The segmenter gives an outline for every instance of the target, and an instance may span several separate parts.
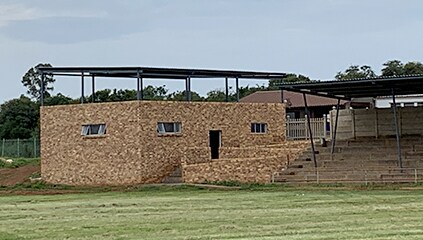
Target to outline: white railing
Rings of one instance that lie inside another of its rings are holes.
[[[349,169],[318,169],[312,170],[305,170],[301,172],[301,176],[296,176],[290,179],[292,175],[284,173],[285,169],[280,172],[276,172],[272,173],[271,180],[272,183],[280,182],[297,183],[318,183],[316,184],[325,183],[355,183],[368,185],[370,183],[380,183],[384,184],[389,183],[413,183],[417,184],[423,182],[423,169],[419,168],[388,168],[383,170],[367,169],[355,170]],[[283,181],[280,181],[282,177]]]
[[[309,139],[310,135],[307,122],[307,117],[303,118],[293,119],[288,117],[286,121],[286,134],[288,139],[293,140],[300,140]],[[327,124],[327,119],[326,115],[322,118],[310,118],[310,122],[313,138],[313,139],[327,138],[329,134],[328,133]]]

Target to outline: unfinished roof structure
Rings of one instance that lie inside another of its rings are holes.
[[[281,92],[281,90],[273,90],[269,91],[261,91],[255,92],[241,99],[240,102],[261,103],[276,103],[287,102],[287,107],[296,108],[303,108],[304,106],[303,97],[301,93],[295,92],[285,91]],[[309,106],[333,106],[337,104],[337,100],[333,98],[311,95],[306,97],[309,103]],[[346,103],[343,100],[342,103]]]
[[[423,90],[423,75],[409,75],[405,76],[382,77],[361,79],[325,81],[304,83],[297,83],[280,85],[283,89],[296,92],[339,99],[351,100],[353,98],[373,97],[397,95],[422,94]]]
[[[39,70],[44,78],[45,75],[54,76],[74,76],[81,77],[81,103],[83,103],[84,83],[84,77],[92,77],[92,92],[94,97],[95,89],[95,78],[130,78],[137,79],[137,99],[142,100],[143,79],[163,79],[184,80],[186,89],[186,100],[191,101],[191,80],[193,79],[220,78],[225,79],[225,88],[226,100],[228,100],[229,90],[228,83],[228,79],[231,78],[235,79],[236,83],[236,94],[238,102],[239,100],[239,79],[253,79],[262,80],[281,79],[285,77],[287,73],[273,72],[243,71],[227,70],[199,69],[165,68],[153,67],[40,67]],[[41,100],[41,104],[43,104],[44,96],[44,81],[42,81]]]

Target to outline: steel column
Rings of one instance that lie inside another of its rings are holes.
[[[41,77],[40,90],[40,105],[43,106],[44,104],[44,93],[45,91],[44,92],[45,85],[44,87],[45,81],[45,75],[42,71],[41,73]]]
[[[331,151],[331,159],[334,152],[336,141],[336,137],[338,124],[339,116],[340,103],[340,99],[338,99],[336,111],[335,124],[334,128],[333,129],[332,134]]]
[[[188,90],[189,88],[188,97],[188,101],[192,101],[191,85],[191,77],[188,77]]]
[[[140,76],[140,72],[138,68],[137,73],[137,100],[141,100],[143,99],[143,95],[142,92],[143,94],[142,80]]]
[[[281,99],[281,103],[284,103],[284,91],[282,87],[280,87],[281,94],[280,95]]]
[[[192,78],[188,77],[186,79],[186,88],[185,97],[186,99],[184,100],[188,101],[191,101],[191,79]]]
[[[96,76],[92,75],[92,103],[96,102],[95,101],[95,77]]]
[[[313,158],[314,166],[317,172],[317,164],[315,148],[314,143],[312,131],[311,126],[310,118],[310,114],[307,103],[306,95],[307,94],[303,93],[303,97],[304,101],[305,110],[307,121],[308,128],[309,132],[310,141],[311,141],[312,154]]]
[[[228,83],[228,79],[226,76],[225,81],[225,102],[229,102],[229,88]]]
[[[239,79],[240,78],[236,77],[236,99],[238,103],[240,99],[239,86]]]
[[[81,77],[81,96],[80,103],[83,104],[84,102],[84,72],[82,72]]]
[[[393,88],[392,88],[393,108],[394,119],[396,135],[397,148],[398,156],[399,167],[402,168],[403,168],[401,153],[400,139],[399,126],[398,127],[397,110],[396,101],[395,92]]]

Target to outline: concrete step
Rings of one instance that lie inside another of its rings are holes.
[[[181,183],[183,182],[182,173],[182,168],[181,166],[177,166],[172,173],[165,177],[165,179],[161,182],[164,183]]]

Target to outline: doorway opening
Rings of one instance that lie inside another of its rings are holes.
[[[219,159],[219,149],[221,146],[221,135],[222,131],[220,130],[210,130],[209,133],[209,145],[211,149],[211,159]]]

